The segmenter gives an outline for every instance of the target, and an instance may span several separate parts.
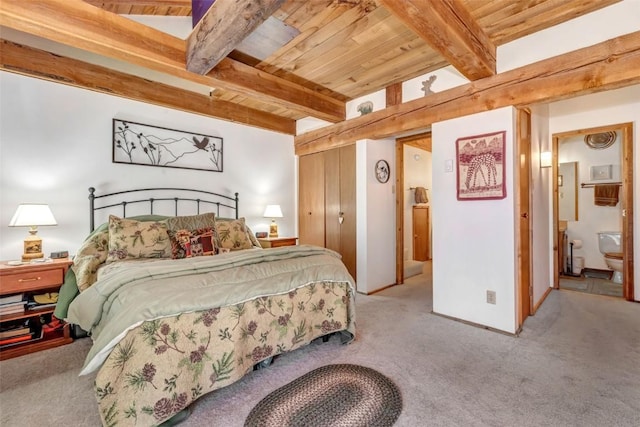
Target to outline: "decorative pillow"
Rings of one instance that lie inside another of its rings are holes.
[[[214,241],[214,233],[212,228],[201,228],[203,229],[193,230],[184,229],[168,232],[171,240],[172,258],[176,259],[200,256],[215,255],[216,249]]]
[[[168,218],[166,221],[168,231],[189,230],[195,230],[207,228],[214,229],[215,227],[215,213],[205,213],[203,214],[188,216],[179,216]]]
[[[245,221],[245,228],[247,233],[247,237],[250,241],[252,245],[252,248],[262,249],[262,247],[255,236],[255,235]],[[217,217],[216,222],[225,222],[235,221],[235,218],[225,218]],[[216,235],[216,243],[218,248],[221,247],[219,243],[218,237]],[[244,221],[244,218],[239,218]]]
[[[245,224],[245,225],[247,232],[248,237],[250,240],[254,248],[257,248],[262,249],[262,247],[255,235],[252,231],[249,226]]]
[[[105,222],[96,228],[85,240],[73,259],[74,263],[71,267],[76,278],[78,290],[81,292],[90,287],[97,279],[97,273],[98,269],[107,259],[109,248],[109,236],[108,227],[109,223]],[[161,221],[166,219],[166,216],[154,215],[142,215],[129,218],[141,221]]]
[[[234,219],[231,220],[218,218],[220,219],[216,219],[215,232],[215,243],[217,248],[227,248],[233,250],[251,249],[254,245],[248,235],[244,218]]]
[[[75,274],[78,290],[82,292],[90,287],[96,280],[98,267],[106,261],[108,252],[109,236],[109,232],[105,230],[92,234],[83,244],[78,251],[74,258],[74,262],[72,268]]]
[[[109,219],[109,252],[106,261],[107,263],[119,260],[135,258],[166,258],[171,257],[171,247],[166,222],[142,222],[130,219],[120,218],[110,214]]]

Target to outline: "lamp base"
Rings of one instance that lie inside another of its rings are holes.
[[[277,238],[278,236],[278,227],[274,219],[272,222],[270,225],[269,234],[269,238]]]
[[[22,256],[22,261],[29,261],[35,259],[44,258],[44,254],[42,251],[42,240],[36,235],[31,235],[24,239],[24,252]]]

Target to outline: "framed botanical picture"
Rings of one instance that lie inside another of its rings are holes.
[[[113,119],[113,138],[112,159],[113,163],[123,163],[141,165],[191,169],[219,172],[223,172],[223,139],[219,137],[154,126],[128,121]]]
[[[471,200],[479,200],[502,199],[506,197],[505,173],[505,143],[506,131],[497,132],[460,138],[456,140],[457,184],[457,199],[462,201]]]

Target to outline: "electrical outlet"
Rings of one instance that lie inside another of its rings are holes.
[[[486,293],[486,302],[489,304],[496,304],[496,293],[495,291],[487,290]]]

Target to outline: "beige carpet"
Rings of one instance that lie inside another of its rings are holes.
[[[423,272],[425,261],[408,260],[404,260],[404,268],[403,275],[405,279],[424,273]]]
[[[251,409],[267,394],[312,370],[328,364],[351,363],[370,367],[389,377],[401,388],[403,408],[396,426],[638,426],[640,407],[640,305],[616,299],[568,291],[553,291],[535,316],[526,321],[523,333],[518,339],[430,314],[432,306],[430,276],[422,274],[408,279],[406,285],[393,287],[372,296],[357,295],[357,341],[344,347],[334,338],[327,343],[316,343],[278,358],[271,367],[254,372],[233,385],[203,397],[193,405],[193,414],[182,426],[242,426]],[[96,426],[100,423],[92,390],[93,377],[76,377],[90,341],[84,339],[67,346],[0,362],[0,426]]]

